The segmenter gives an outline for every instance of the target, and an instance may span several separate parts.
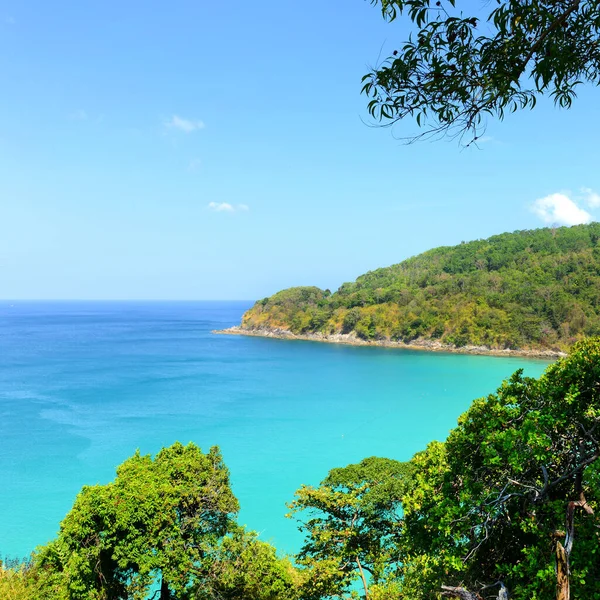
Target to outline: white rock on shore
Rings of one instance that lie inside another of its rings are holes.
[[[276,328],[247,329],[240,326],[234,326],[228,329],[212,331],[216,334],[241,335],[282,339],[289,339],[362,346],[376,346],[440,352],[500,356],[521,356],[533,358],[556,359],[567,355],[563,352],[558,350],[501,349],[495,349],[484,346],[467,345],[459,347],[434,340],[420,338],[407,343],[399,341],[385,340],[376,340],[370,341],[359,338],[353,333],[347,334],[337,333],[328,335],[321,333],[295,334],[288,330]]]

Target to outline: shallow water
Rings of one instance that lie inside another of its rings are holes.
[[[538,376],[548,363],[538,360],[459,355],[246,337],[213,335],[210,331],[235,325],[251,303],[179,302],[0,302],[0,537],[0,554],[19,558],[53,537],[82,485],[111,481],[116,466],[137,449],[149,454],[176,441],[193,441],[205,449],[218,444],[231,471],[233,487],[242,507],[240,520],[288,553],[297,550],[301,539],[294,522],[284,518],[286,506],[301,483],[316,484],[332,469],[376,454],[405,460],[433,439],[443,439],[472,399],[495,390],[501,381],[521,366],[528,375]]]

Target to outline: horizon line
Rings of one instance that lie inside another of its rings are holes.
[[[0,298],[0,302],[88,302],[254,302],[257,300],[251,299],[192,299],[170,298]]]

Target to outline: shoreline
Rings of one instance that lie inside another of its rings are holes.
[[[225,335],[240,335],[252,337],[259,337],[289,340],[298,340],[357,346],[370,346],[436,352],[443,352],[459,354],[513,357],[517,356],[529,358],[548,359],[555,359],[567,356],[565,352],[552,350],[500,349],[495,349],[484,346],[475,346],[469,345],[458,347],[433,340],[418,339],[407,343],[398,341],[386,340],[366,341],[352,334],[335,334],[327,335],[319,333],[295,334],[288,330],[282,329],[246,329],[238,325],[222,330],[213,330],[212,334]]]

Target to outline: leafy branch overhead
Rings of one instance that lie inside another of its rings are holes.
[[[410,116],[425,131],[414,139],[430,135],[470,136],[475,141],[485,126],[486,116],[503,118],[506,113],[535,106],[538,96],[549,94],[560,107],[570,108],[580,83],[600,84],[600,2],[596,0],[496,0],[494,8],[484,16],[465,14],[455,6],[455,0],[369,0],[380,7],[384,18],[391,22],[405,13],[417,29],[392,55],[363,77],[363,91],[369,98],[368,111],[377,122],[388,126]]]

